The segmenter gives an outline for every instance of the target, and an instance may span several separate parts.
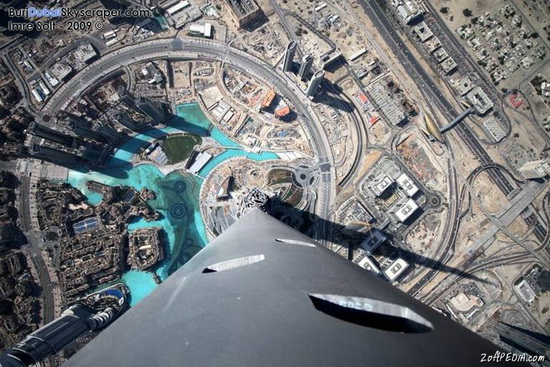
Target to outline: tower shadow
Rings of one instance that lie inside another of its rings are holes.
[[[317,215],[308,211],[297,209],[281,201],[278,197],[270,198],[270,214],[284,223],[312,238],[315,238],[320,241],[333,241],[337,237],[343,240],[339,243],[348,249],[348,253],[353,254],[348,257],[352,261],[354,250],[360,247],[361,242],[367,237],[367,234],[354,229],[344,228],[344,226],[321,218]],[[398,242],[391,233],[382,231],[387,238],[386,242],[374,251],[374,255],[384,256],[385,258],[394,259],[400,257],[404,259],[416,268],[420,267],[455,275],[487,284],[490,283],[468,272],[445,264],[438,260],[416,253],[409,249],[404,247],[404,244]],[[321,231],[315,230],[319,228],[328,228],[329,230]]]

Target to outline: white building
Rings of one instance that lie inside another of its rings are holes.
[[[545,160],[538,160],[534,161],[531,161],[524,164],[519,170],[527,179],[537,179],[545,177],[550,175],[550,164]]]
[[[184,9],[189,6],[189,2],[187,1],[181,1],[170,7],[165,11],[170,15],[172,15],[183,9]]]
[[[530,303],[534,301],[536,297],[536,295],[534,291],[527,281],[524,278],[520,283],[514,286],[514,288],[519,295],[525,302]]]
[[[389,176],[385,175],[380,175],[375,179],[373,184],[370,187],[370,189],[376,197],[378,197],[382,195],[393,183],[394,182]]]
[[[363,55],[367,52],[367,49],[365,48],[363,48],[361,49],[350,56],[349,59],[351,61],[353,61],[357,59]]]
[[[397,203],[392,207],[390,208],[390,212],[398,222],[404,223],[419,207],[417,203],[413,199],[409,198],[405,200],[407,201],[402,200]]]
[[[212,38],[213,34],[213,30],[212,25],[211,23],[206,23],[204,24],[191,24],[189,30],[191,35],[198,35],[207,38]]]
[[[471,91],[466,94],[466,100],[477,109],[478,114],[483,115],[487,112],[493,107],[493,103],[485,93],[479,86],[475,86]]]
[[[209,162],[212,157],[213,156],[209,153],[205,152],[198,154],[194,162],[189,169],[190,172],[194,174],[198,174],[199,171]]]
[[[376,275],[380,275],[382,273],[381,272],[378,266],[367,256],[365,256],[358,264],[359,266],[376,274]]]
[[[402,175],[398,177],[396,181],[399,187],[405,192],[408,197],[412,197],[420,190],[414,182],[407,174],[403,173]]]
[[[409,266],[408,262],[401,258],[397,258],[384,272],[384,275],[392,282],[396,281],[405,271]]]

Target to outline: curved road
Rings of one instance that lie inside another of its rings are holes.
[[[88,88],[98,82],[110,73],[124,66],[142,61],[161,58],[176,59],[212,59],[223,61],[244,72],[255,76],[275,88],[293,103],[298,114],[306,120],[306,128],[315,154],[318,158],[322,177],[316,204],[316,214],[323,220],[319,222],[322,227],[317,230],[319,240],[328,238],[327,233],[330,229],[327,224],[330,211],[330,200],[335,189],[333,183],[334,177],[332,164],[333,160],[329,142],[322,129],[317,123],[317,118],[312,112],[307,98],[303,92],[294,86],[288,84],[287,80],[268,64],[258,58],[220,42],[198,39],[177,39],[163,39],[145,42],[120,49],[106,55],[81,71],[69,81],[53,95],[43,109],[42,113],[54,115],[67,107],[71,100],[78,96]]]

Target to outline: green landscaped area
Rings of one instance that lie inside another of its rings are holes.
[[[168,159],[168,164],[174,164],[183,161],[189,157],[195,145],[201,144],[202,140],[198,135],[188,134],[180,134],[176,135],[169,135],[164,143],[162,148]]]

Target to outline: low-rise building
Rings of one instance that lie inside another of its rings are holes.
[[[470,78],[466,76],[459,80],[456,86],[457,91],[459,92],[461,96],[463,96],[467,93],[474,88],[475,85],[472,82]]]
[[[457,67],[457,63],[455,62],[453,58],[449,57],[447,59],[443,61],[440,65],[443,71],[448,75],[455,71]]]
[[[404,23],[409,24],[420,17],[424,14],[424,9],[415,2],[410,0],[406,0],[397,6],[397,12],[404,22]]]
[[[468,102],[476,108],[478,114],[483,115],[487,112],[493,107],[493,103],[485,93],[479,86],[477,86],[467,93],[465,97]]]
[[[516,285],[514,285],[514,288],[523,301],[527,303],[530,303],[534,301],[536,297],[536,293],[535,292],[529,283],[524,279]]]
[[[230,9],[231,13],[236,21],[240,29],[250,22],[262,15],[261,9],[257,5],[254,0],[225,0]]]
[[[189,31],[189,35],[194,36],[202,37],[205,38],[209,38],[209,39],[213,37],[213,28],[211,23],[206,23],[202,24],[191,24]]]
[[[412,28],[412,30],[423,43],[430,39],[433,35],[433,33],[429,27],[426,23],[426,22],[422,21],[417,25]]]
[[[519,170],[527,179],[539,179],[550,175],[550,163],[546,160],[537,160],[535,161],[531,161],[524,164]]]
[[[376,263],[367,256],[366,256],[358,262],[359,266],[376,274],[376,275],[380,275],[381,273],[380,269]]]
[[[483,126],[494,140],[496,142],[500,142],[506,135],[506,133],[500,124],[495,117],[490,117],[490,118],[486,120],[483,122]]]
[[[212,157],[213,156],[209,153],[207,152],[203,152],[198,154],[193,164],[190,166],[189,171],[194,174],[198,174],[199,171],[209,162]]]

